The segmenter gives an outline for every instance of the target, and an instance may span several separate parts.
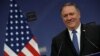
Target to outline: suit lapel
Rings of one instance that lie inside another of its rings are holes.
[[[85,35],[86,29],[85,31],[85,27],[82,23],[81,28],[81,35],[80,40],[81,38],[80,42],[81,40],[80,46],[81,44],[80,49],[80,56],[82,55],[84,48],[84,41],[86,36]]]
[[[65,44],[64,48],[66,48],[67,51],[66,51],[66,53],[69,52],[69,54],[67,55],[72,56],[73,55],[74,56],[75,55],[75,56],[78,56],[76,51],[71,40],[69,35],[68,29],[65,31],[65,34],[67,37],[64,36],[64,40],[65,41],[64,44]],[[68,47],[68,48],[67,47]],[[64,50],[65,50],[65,49]]]

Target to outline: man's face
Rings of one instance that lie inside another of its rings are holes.
[[[63,7],[61,14],[64,22],[65,24],[68,28],[69,29],[73,30],[74,29],[75,29],[79,26],[80,22],[80,12],[73,6],[67,6]]]

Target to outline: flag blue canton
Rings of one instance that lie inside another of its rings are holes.
[[[32,37],[33,36],[30,30],[26,20],[23,16],[22,12],[19,8],[17,3],[13,0],[10,0],[10,6],[9,4],[10,8],[9,13],[9,18],[7,24],[6,31],[6,35],[5,33],[6,37],[5,44],[7,44],[7,46],[9,46],[14,52],[18,54],[18,52],[20,52],[22,50],[26,43],[28,43]]]

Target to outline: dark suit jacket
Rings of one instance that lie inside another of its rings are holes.
[[[62,32],[58,35],[52,40],[51,55],[52,56],[82,56],[89,55],[95,53],[100,52],[100,29],[99,31],[100,28],[98,26],[92,25],[93,26],[89,25],[85,26],[87,25],[81,25],[81,43],[80,54],[79,55],[77,54],[72,42],[71,41],[68,30],[67,29]]]

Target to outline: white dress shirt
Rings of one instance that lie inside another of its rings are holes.
[[[79,49],[80,51],[80,43],[81,39],[80,41],[81,37],[80,38],[81,34],[81,24],[80,24],[77,29],[74,29],[78,32],[76,34],[78,38],[78,43]],[[73,41],[73,35],[72,30],[68,30],[69,32],[69,36],[70,34],[71,41]]]

